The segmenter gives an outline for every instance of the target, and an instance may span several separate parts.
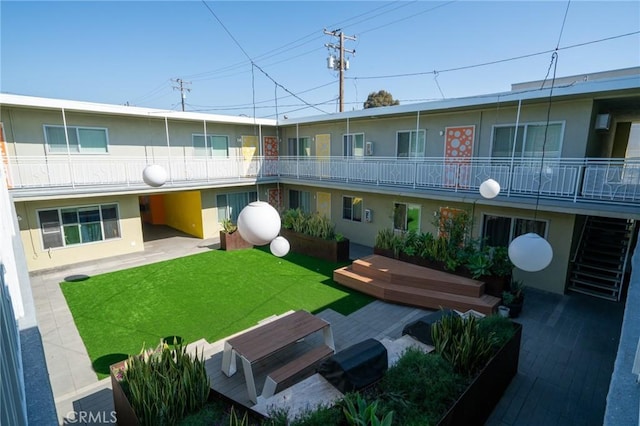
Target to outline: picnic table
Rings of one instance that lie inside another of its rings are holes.
[[[330,323],[303,310],[299,310],[253,329],[225,341],[222,360],[222,372],[229,377],[237,372],[236,355],[241,358],[249,397],[252,402],[257,403],[257,394],[252,365],[270,356],[304,338],[322,329],[325,345],[336,351]]]

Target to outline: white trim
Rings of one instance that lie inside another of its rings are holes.
[[[525,150],[528,133],[528,126],[534,126],[561,125],[559,149],[558,150],[558,156],[547,158],[545,153],[545,160],[559,159],[563,158],[562,155],[564,143],[564,137],[566,125],[566,120],[547,121],[519,122],[517,125],[513,123],[493,124],[491,128],[490,146],[489,155],[490,158],[503,158],[507,159],[512,158],[518,158],[522,159],[526,158],[537,159],[542,157],[524,157],[524,151],[519,154],[521,155],[515,155],[515,141],[512,142],[512,157],[493,157],[493,150],[495,139],[495,128],[514,128],[515,135],[514,136],[514,140],[517,136],[517,130],[519,126],[523,127],[523,131],[522,135],[523,143],[522,149]]]
[[[43,124],[43,130],[47,154],[56,155],[88,155],[86,154],[95,155],[104,155],[109,154],[109,139],[108,128],[103,127],[85,126],[71,125],[73,126],[60,125]],[[103,130],[105,134],[106,143],[104,152],[83,152],[79,132],[80,129],[93,130]],[[65,135],[67,150],[64,152],[52,152],[48,139],[47,128],[63,128],[65,131]],[[69,130],[73,130],[76,136],[79,151],[72,152],[70,149],[69,140]]]
[[[411,133],[417,133],[416,144],[417,145],[419,138],[419,134],[424,134],[424,151],[421,156],[411,157],[413,156],[407,156],[406,158],[424,158],[426,155],[427,138],[426,137],[426,129],[413,129],[409,130],[396,130],[395,157],[398,158],[404,158],[406,157],[398,157],[399,133],[409,133],[409,149],[411,150]]]

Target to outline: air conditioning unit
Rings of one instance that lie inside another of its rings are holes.
[[[364,221],[368,223],[372,221],[372,213],[371,209],[365,209],[364,212]]]
[[[610,122],[610,114],[597,114],[595,122],[595,127],[594,125],[595,130],[609,130]]]
[[[368,156],[373,156],[373,142],[369,141],[368,140],[365,144],[365,155]]]

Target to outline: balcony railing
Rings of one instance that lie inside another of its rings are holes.
[[[255,157],[250,160],[242,158],[222,158],[164,157],[155,159],[154,163],[162,165],[168,173],[168,184],[184,186],[252,179],[280,177],[309,181],[329,181],[386,187],[406,188],[458,192],[476,192],[482,182],[490,178],[500,183],[502,196],[523,195],[565,199],[573,201],[594,201],[622,203],[640,203],[640,160],[584,159],[512,159],[478,158],[454,161],[440,158],[406,159],[375,157],[287,157],[271,158]],[[142,171],[148,163],[144,158],[129,158],[106,156],[51,156],[47,157],[8,157],[8,165],[11,190],[28,189],[97,187],[107,185],[122,187],[138,187],[143,185]]]

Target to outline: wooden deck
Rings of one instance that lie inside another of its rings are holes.
[[[448,308],[464,312],[472,309],[485,314],[495,313],[500,302],[500,298],[484,294],[484,283],[479,281],[401,261],[378,255],[371,255],[354,261],[351,265],[335,270],[333,274],[334,281],[351,288],[385,301],[430,309]]]
[[[430,312],[422,309],[375,301],[347,317],[330,309],[326,309],[316,315],[330,323],[333,331],[335,346],[338,351],[367,338],[376,338],[380,340],[388,338],[400,339],[402,330],[406,324]],[[212,388],[248,408],[253,408],[255,404],[249,400],[242,363],[238,363],[238,371],[229,378],[221,371],[223,346],[226,339],[211,343],[202,340],[188,345],[193,350],[197,349],[200,355],[204,350],[205,365],[210,378]],[[321,346],[324,342],[322,333],[317,333],[285,349],[254,364],[253,369],[256,387],[260,394],[268,374],[315,347]],[[324,400],[324,395],[298,395],[296,399],[306,399],[310,403],[316,400]],[[330,395],[326,395],[327,401],[331,400]],[[259,402],[264,399],[259,397]]]

